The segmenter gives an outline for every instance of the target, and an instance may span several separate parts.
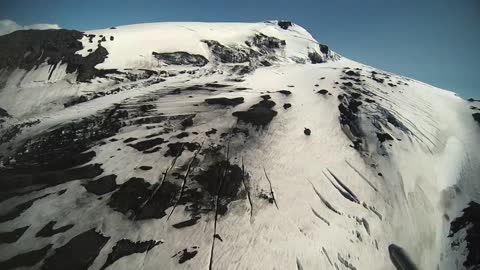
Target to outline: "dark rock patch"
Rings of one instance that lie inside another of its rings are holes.
[[[186,52],[180,51],[178,52],[164,53],[160,53],[152,52],[152,54],[155,58],[164,62],[165,64],[170,65],[186,65],[201,66],[205,66],[208,62],[208,61],[204,56],[196,54],[191,54]]]
[[[384,142],[388,140],[394,140],[392,136],[390,134],[386,133],[378,133],[377,131],[377,137],[380,142]]]
[[[189,220],[183,221],[172,225],[174,228],[179,229],[186,227],[192,226],[196,224],[200,218],[199,217],[195,217]]]
[[[137,168],[141,169],[139,170],[147,171],[152,169],[152,167],[150,166],[141,166]]]
[[[139,151],[144,151],[158,145],[160,145],[167,142],[162,138],[153,138],[155,139],[146,140],[138,142],[134,144],[129,144],[130,147],[134,148]]]
[[[328,54],[329,52],[329,48],[328,46],[323,44],[319,44],[320,50],[323,54]]]
[[[51,221],[45,225],[41,230],[37,232],[36,237],[50,237],[56,234],[62,233],[67,231],[73,227],[74,225],[75,224],[71,224],[60,227],[56,229],[53,229],[53,228],[56,223],[56,221]]]
[[[179,256],[179,264],[182,264],[187,261],[191,259],[197,255],[198,251],[197,252],[198,247],[193,247],[188,249],[186,248],[171,257],[173,258],[177,256]]]
[[[187,132],[182,132],[178,134],[175,136],[175,137],[180,139],[186,137],[190,136],[189,135],[189,133]]]
[[[245,49],[235,47],[231,47],[220,44],[218,41],[212,40],[203,40],[203,42],[207,44],[212,53],[220,62],[225,63],[242,63],[249,62],[250,58],[250,51]]]
[[[10,117],[10,116],[6,110],[0,107],[0,117]]]
[[[205,102],[210,105],[214,105],[231,106],[235,106],[243,103],[244,102],[244,98],[243,97],[231,98],[219,97],[221,98],[215,98],[205,99]]]
[[[156,246],[162,242],[151,240],[143,242],[133,242],[127,239],[123,239],[118,241],[109,254],[106,261],[102,267],[100,268],[101,270],[105,269],[121,258],[134,254],[148,252]]]
[[[309,52],[308,54],[308,58],[309,58],[312,64],[316,64],[323,63],[325,62],[323,58],[319,53],[315,52]]]
[[[307,128],[304,128],[304,134],[308,136],[312,135],[311,134],[311,130]]]
[[[117,188],[116,180],[117,176],[115,175],[107,175],[93,181],[90,181],[83,185],[88,192],[98,195],[102,195],[111,192]]]
[[[194,115],[191,116],[185,119],[180,123],[183,128],[187,128],[188,127],[193,126],[193,118],[196,116]]]
[[[261,97],[263,100],[267,100],[271,99],[271,96],[267,94],[266,95],[262,95]]]
[[[350,71],[346,71],[345,74],[349,76],[356,76],[356,77],[360,76],[360,73],[358,72],[352,71],[354,70],[348,70]]]
[[[240,189],[241,191],[243,176],[243,171],[238,165],[231,164],[227,161],[220,161],[210,166],[207,170],[196,176],[194,178],[212,198],[216,196],[219,198],[217,207],[218,211],[218,214],[223,215],[227,212],[229,203],[240,198],[241,198]]]
[[[224,88],[230,86],[225,84],[220,84],[216,82],[212,82],[214,83],[207,83],[206,82],[205,87],[216,88]]]
[[[290,27],[292,26],[292,22],[290,21],[285,21],[281,20],[277,22],[278,26],[279,26],[283,29],[286,30]]]
[[[131,137],[126,139],[122,142],[126,143],[129,143],[134,141],[138,139],[136,138]]]
[[[287,96],[291,95],[291,91],[285,90],[278,90],[280,91],[276,91],[278,92],[286,96]]]
[[[72,73],[78,70],[77,81],[88,81],[98,75],[99,70],[95,69],[95,65],[102,63],[108,54],[107,50],[101,46],[87,56],[83,57],[75,52],[83,48],[82,44],[80,40],[83,36],[83,33],[75,30],[55,29],[48,30],[27,30],[17,31],[0,37],[0,69],[7,68],[19,68],[29,70],[36,68],[41,64],[45,62],[52,65],[48,78],[50,78],[57,65],[67,63],[67,73]]]
[[[404,249],[394,244],[390,244],[388,248],[391,261],[397,270],[416,270],[418,269],[407,254]]]
[[[108,204],[112,209],[125,215],[131,219],[140,220],[156,218],[159,219],[166,215],[165,210],[172,205],[178,188],[175,184],[165,181],[160,188],[157,183],[153,186],[141,178],[130,178],[128,181],[121,185],[119,189],[111,196]]]
[[[477,121],[480,125],[480,113],[475,113],[473,114],[472,115],[472,116],[476,122]]]
[[[51,194],[45,194],[45,195],[32,199],[26,202],[20,204],[16,206],[11,210],[5,214],[1,215],[0,218],[0,223],[2,223],[16,218],[32,206],[35,201],[42,199],[50,195]]]
[[[462,264],[468,269],[477,269],[480,265],[480,205],[472,200],[464,210],[463,208],[463,214],[452,221],[450,225],[450,231],[448,237],[451,237],[459,231],[466,228],[466,236],[464,240],[467,243],[466,248],[468,250],[468,254],[466,259]],[[454,244],[452,242],[452,247]]]
[[[290,103],[285,103],[283,106],[284,109],[286,110],[292,106]]]
[[[77,122],[72,122],[61,126],[53,130],[28,140],[25,144],[18,149],[14,157],[16,162],[0,169],[0,190],[5,191],[12,191],[24,187],[35,185],[44,185],[44,187],[52,186],[78,179],[90,179],[100,175],[103,171],[100,164],[90,164],[82,166],[81,165],[91,161],[95,155],[95,151],[88,151],[88,149],[96,144],[100,143],[102,139],[108,138],[114,136],[122,125],[121,119],[125,116],[120,111],[116,111],[118,106],[114,107],[91,117],[85,118]]]
[[[200,144],[196,143],[184,142],[177,142],[175,143],[171,143],[167,145],[169,149],[167,151],[165,154],[165,156],[170,156],[174,157],[179,156],[183,153],[184,150],[187,150],[192,152],[196,150],[200,147]]]
[[[26,227],[22,227],[9,232],[0,232],[0,244],[14,243],[15,242],[22,236],[29,227],[30,226],[24,226]]]
[[[350,96],[344,95],[339,95],[338,98],[341,102],[338,107],[340,112],[340,123],[344,132],[354,144],[354,148],[358,150],[362,150],[362,138],[365,136],[360,126],[360,120],[357,114],[359,111],[359,106],[363,103],[360,101],[355,99]]]
[[[1,262],[0,263],[0,269],[4,270],[13,269],[21,267],[31,267],[38,263],[46,256],[48,251],[50,250],[53,245],[51,244],[50,244],[40,249],[31,251],[17,255],[5,261]]]
[[[317,91],[317,94],[325,95],[329,93],[328,90],[324,89],[320,89],[322,90]]]
[[[249,123],[256,126],[264,126],[271,122],[273,118],[277,115],[277,112],[271,109],[271,108],[275,106],[275,102],[268,100],[263,100],[249,108],[249,110],[245,111],[238,111],[231,114],[236,117],[240,120],[244,122]]]
[[[369,98],[365,98],[365,102],[370,103],[374,103],[375,101]]]
[[[98,255],[100,251],[110,238],[95,231],[95,229],[91,229],[74,237],[65,245],[56,249],[54,254],[46,259],[41,269],[88,269]]]
[[[217,129],[213,128],[209,131],[205,132],[206,136],[211,136],[209,135],[216,134],[217,133]]]

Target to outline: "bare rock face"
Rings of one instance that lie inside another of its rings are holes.
[[[96,76],[100,76],[106,72],[95,69],[95,65],[102,63],[109,53],[106,49],[100,46],[90,54],[85,57],[75,53],[84,47],[80,41],[84,34],[76,30],[54,29],[51,30],[27,30],[17,31],[4,36],[0,36],[0,69],[11,69],[18,68],[30,70],[45,62],[53,66],[50,70],[49,79],[55,69],[60,64],[67,64],[67,73],[78,72],[77,81],[82,82],[88,81]]]
[[[185,52],[160,53],[152,52],[153,56],[157,59],[162,61],[166,64],[171,65],[183,65],[202,66],[207,65],[208,61],[204,56],[195,54],[192,54]]]

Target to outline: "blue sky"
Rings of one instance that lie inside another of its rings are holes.
[[[480,97],[480,1],[476,0],[397,0],[331,0],[327,1],[311,0],[270,0],[266,1],[256,0],[227,1],[223,0],[174,0],[164,1],[141,0],[129,1],[109,0],[103,1],[79,0],[0,0],[0,19],[10,19],[22,25],[41,23],[53,23],[69,29],[87,30],[134,23],[168,21],[238,21],[253,22],[274,19],[289,19],[304,27],[319,41],[328,45],[334,50],[347,57],[372,66],[417,79],[439,87],[454,91],[465,97]]]

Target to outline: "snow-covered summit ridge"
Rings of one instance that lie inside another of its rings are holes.
[[[335,55],[326,48],[322,53],[319,43],[301,26],[285,21],[270,21],[257,23],[216,23],[182,22],[148,23],[114,27],[100,30],[86,31],[85,35],[95,35],[91,43],[89,37],[85,37],[81,40],[85,48],[78,53],[84,56],[88,55],[89,48],[95,50],[99,40],[106,36],[106,41],[102,43],[109,53],[108,58],[96,67],[101,68],[135,68],[147,66],[154,66],[158,64],[150,52],[167,53],[181,51],[204,56],[211,62],[215,61],[215,56],[204,41],[213,40],[223,45],[242,50],[253,50],[261,54],[261,49],[251,42],[254,37],[261,35],[277,39],[285,42],[275,49],[280,49],[275,55],[278,60],[285,62],[301,61],[310,62],[309,54],[316,53],[322,56],[325,61]]]

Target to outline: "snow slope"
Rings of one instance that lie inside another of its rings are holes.
[[[468,221],[460,227],[463,208],[480,199],[480,148],[480,127],[472,116],[479,103],[465,101],[453,93],[361,64],[339,56],[317,41],[300,26],[280,20],[261,23],[161,23],[132,25],[86,32],[81,40],[83,48],[76,53],[86,58],[101,46],[108,51],[108,56],[94,68],[111,72],[80,83],[75,78],[81,69],[69,74],[66,60],[47,78],[52,67],[46,63],[35,69],[7,68],[0,69],[0,105],[8,114],[0,124],[0,268],[65,269],[159,269],[227,269],[395,269],[394,263],[407,264],[410,259],[419,269],[474,269],[479,266],[478,259],[468,257],[479,250],[472,237],[479,215],[463,215]],[[170,54],[160,60],[152,52]],[[217,41],[221,46],[211,46],[206,40]],[[177,63],[167,63],[174,52]],[[203,56],[208,64],[198,65]]]

